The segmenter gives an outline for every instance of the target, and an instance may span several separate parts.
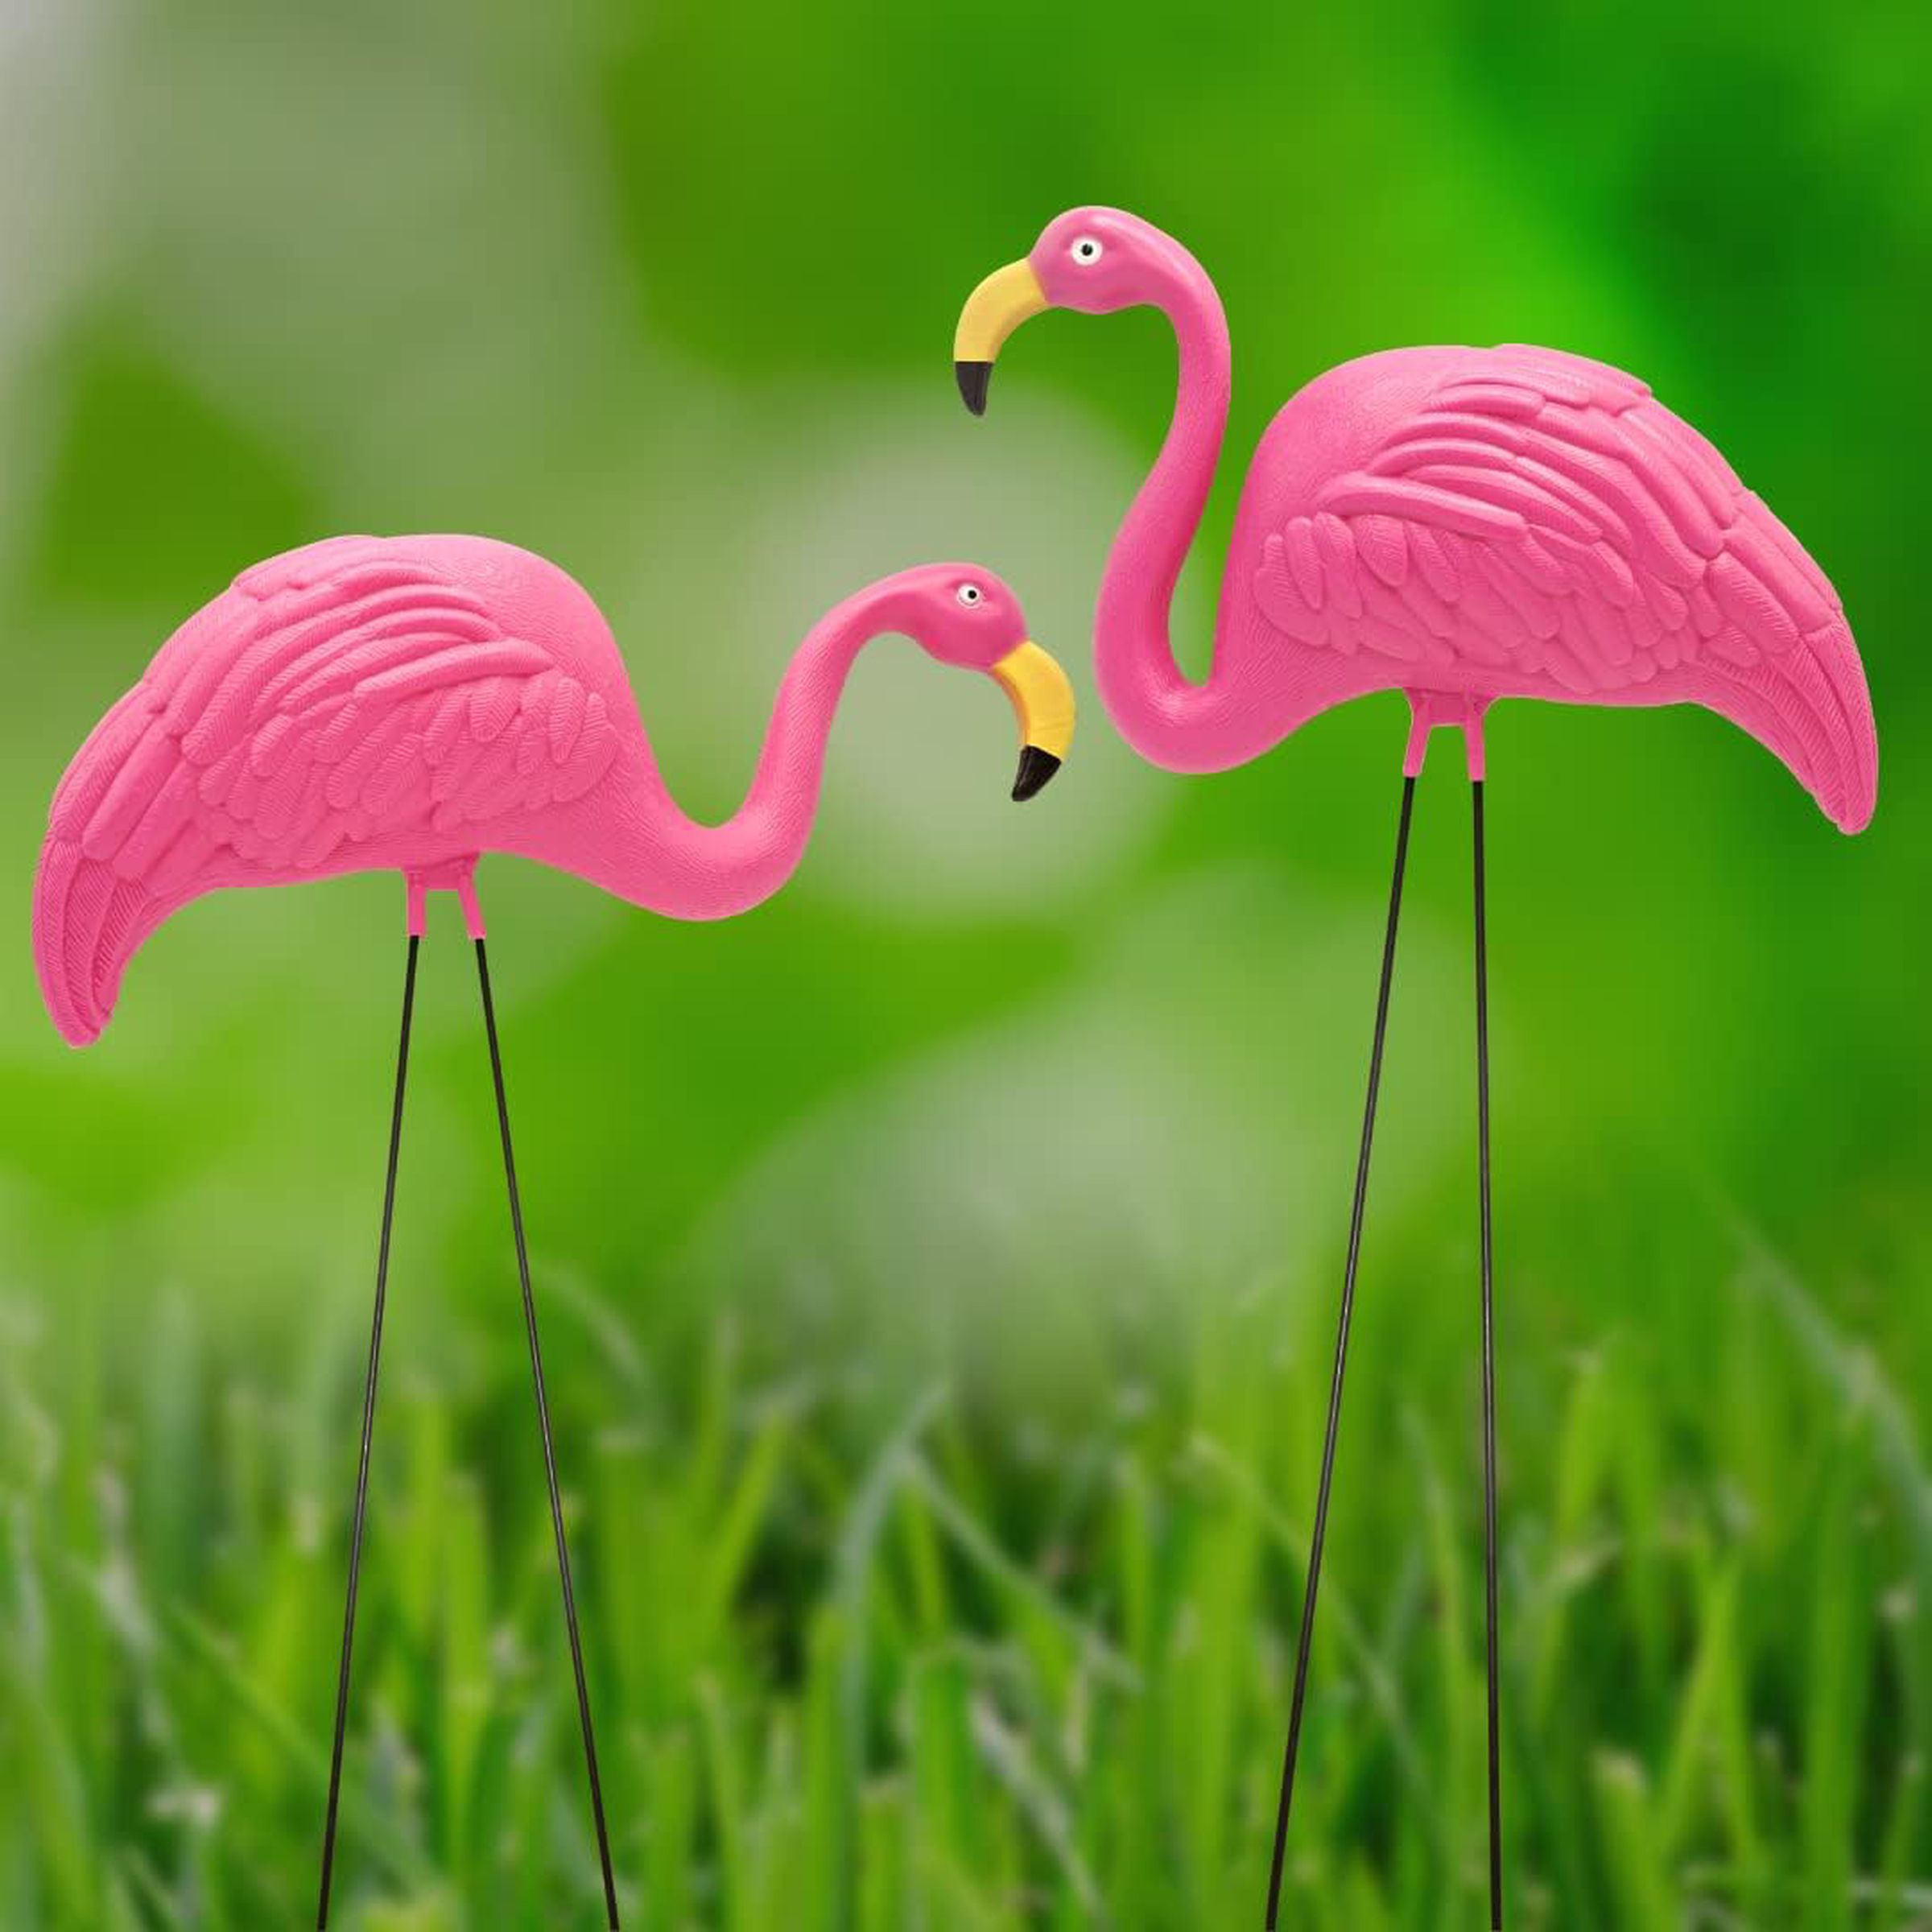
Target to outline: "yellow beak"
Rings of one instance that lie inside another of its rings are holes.
[[[955,345],[956,374],[963,399],[973,415],[984,414],[993,364],[1006,339],[1022,322],[1051,306],[1030,263],[1022,259],[999,269],[982,281],[968,298],[956,327]]]
[[[1038,794],[1059,769],[1072,737],[1075,719],[1075,694],[1063,669],[1051,654],[1030,640],[1021,644],[992,667],[992,674],[1010,699],[1019,725],[1022,749],[1012,797],[1021,802]]]

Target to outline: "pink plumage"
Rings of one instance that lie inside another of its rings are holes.
[[[1481,711],[1503,696],[1634,707],[1690,701],[1721,714],[1764,743],[1847,833],[1866,825],[1875,806],[1878,752],[1865,676],[1837,594],[1802,546],[1704,438],[1623,371],[1573,354],[1534,347],[1404,349],[1370,355],[1326,372],[1289,400],[1263,436],[1247,476],[1224,577],[1212,676],[1195,685],[1174,667],[1167,636],[1168,609],[1220,457],[1231,390],[1228,326],[1212,282],[1180,243],[1129,213],[1087,207],[1051,222],[1026,261],[988,279],[963,316],[956,352],[969,404],[983,407],[992,357],[1017,322],[1047,306],[1098,313],[1150,303],[1172,321],[1180,353],[1179,394],[1167,440],[1115,541],[1100,595],[1096,657],[1102,699],[1124,735],[1146,757],[1173,770],[1220,770],[1257,756],[1330,705],[1377,690],[1402,689],[1414,709],[1406,768],[1415,770],[1431,725],[1463,725],[1480,774]]]
[[[1235,549],[1258,617],[1289,646],[1320,654],[1314,677],[1341,697],[1392,683],[1442,700],[1530,696],[1563,701],[1636,704],[1696,702],[1731,720],[1767,745],[1842,828],[1854,832],[1869,821],[1876,791],[1876,743],[1862,667],[1835,592],[1804,550],[1709,444],[1630,376],[1560,351],[1513,347],[1389,351],[1330,371],[1287,404],[1261,444]]]
[[[835,608],[811,633],[786,675],[750,795],[731,822],[710,828],[685,818],[663,785],[612,634],[587,594],[554,564],[506,544],[465,536],[331,539],[254,567],[180,628],[85,741],[56,789],[34,893],[34,947],[42,989],[56,1026],[75,1045],[97,1038],[113,1009],[123,967],[155,927],[192,898],[221,886],[288,884],[357,869],[394,868],[410,881],[411,930],[419,930],[426,891],[456,890],[479,933],[471,875],[482,852],[513,852],[571,871],[662,914],[704,919],[740,911],[775,890],[799,861],[813,819],[832,716],[858,649],[884,630],[907,631],[942,661],[994,674],[1019,703],[1042,688],[1014,684],[1012,663],[1037,679],[1051,661],[1026,643],[1018,603],[996,576],[968,565],[934,565],[887,579]],[[1065,736],[1050,719],[1045,766],[1051,770]]]

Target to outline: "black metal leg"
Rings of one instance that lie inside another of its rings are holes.
[[[1484,1476],[1488,1838],[1492,1932],[1500,1932],[1503,1924],[1498,1633],[1498,1532],[1493,1321],[1488,1036],[1488,1031],[1484,782],[1480,778],[1472,782],[1476,1026],[1477,1058],[1483,1420]]]
[[[618,1909],[579,1624],[557,1474],[526,1245],[514,1163],[503,1073],[484,939],[475,940],[480,989],[491,1062],[501,1139],[564,1608],[575,1677],[576,1689],[609,1927],[618,1932]]]
[[[328,1924],[359,1578],[386,1292],[387,1276],[419,942],[413,934],[409,939],[380,1233],[372,1326],[367,1366],[341,1645],[316,1918],[319,1932]]]
[[[1380,977],[1364,1121],[1356,1178],[1321,1472],[1304,1595],[1268,1896],[1266,1926],[1273,1932],[1278,1919],[1285,1853],[1342,1402],[1345,1363],[1358,1267],[1414,790],[1414,778],[1404,780]]]

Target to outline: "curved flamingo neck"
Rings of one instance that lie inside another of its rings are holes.
[[[852,663],[871,638],[896,628],[890,597],[874,590],[841,603],[815,625],[795,654],[781,682],[753,778],[744,803],[727,822],[709,826],[690,819],[676,803],[658,774],[641,725],[632,752],[612,775],[614,784],[600,786],[584,799],[584,839],[572,867],[617,895],[674,917],[705,919],[729,916],[760,903],[786,882],[800,861],[815,819],[830,731]]]
[[[1096,615],[1096,676],[1101,700],[1117,729],[1140,754],[1166,768],[1195,771],[1224,769],[1257,755],[1280,734],[1261,725],[1243,693],[1241,669],[1219,636],[1208,680],[1196,684],[1174,663],[1170,638],[1172,601],[1179,578],[1199,528],[1222,448],[1231,394],[1231,350],[1224,311],[1207,272],[1177,244],[1164,287],[1155,299],[1174,328],[1179,356],[1176,404],[1162,448],[1115,536],[1103,579]]]

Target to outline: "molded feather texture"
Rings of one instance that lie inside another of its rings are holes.
[[[1835,592],[1804,549],[1704,439],[1620,370],[1557,351],[1511,345],[1492,350],[1406,352],[1367,358],[1323,380],[1368,386],[1380,366],[1422,354],[1441,361],[1421,404],[1378,423],[1365,459],[1331,475],[1263,543],[1252,587],[1260,615],[1291,646],[1354,661],[1386,665],[1385,683],[1411,689],[1617,704],[1701,703],[1763,741],[1846,832],[1860,830],[1874,809],[1878,760],[1864,671]]]
[[[583,797],[611,768],[620,741],[605,700],[543,642],[507,634],[489,603],[411,546],[372,538],[341,538],[254,567],[164,643],[138,684],[109,712],[74,758],[55,795],[34,900],[35,957],[50,1013],[69,1041],[91,1040],[105,1023],[126,959],[171,910],[217,885],[277,882],[415,856],[426,861],[480,848],[477,835],[495,818]]]

